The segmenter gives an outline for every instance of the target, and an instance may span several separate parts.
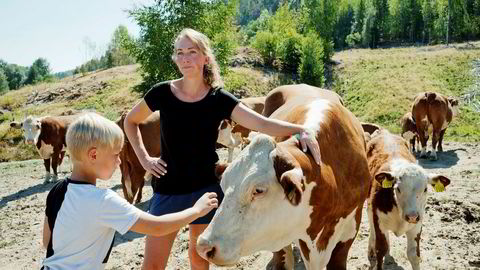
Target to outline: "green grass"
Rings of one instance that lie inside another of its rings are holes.
[[[337,79],[334,83],[334,90],[342,95],[348,108],[363,121],[379,124],[398,134],[401,128],[399,121],[403,114],[411,109],[413,98],[418,92],[433,91],[460,98],[475,81],[472,72],[472,60],[480,58],[480,42],[475,43],[476,49],[465,50],[461,49],[463,45],[458,44],[448,48],[442,46],[398,48],[373,50],[361,49],[345,51],[335,54],[333,58],[344,63],[335,69]],[[446,140],[463,141],[480,141],[480,115],[469,106],[461,103],[459,113],[447,130]]]

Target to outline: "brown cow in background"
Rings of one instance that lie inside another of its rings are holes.
[[[443,150],[442,144],[444,135],[449,123],[451,122],[456,113],[456,106],[458,106],[458,101],[454,98],[450,98],[441,94],[433,92],[424,92],[426,93],[421,93],[416,96],[412,108],[412,117],[415,122],[422,147],[422,151],[420,157],[426,157],[426,150],[429,131],[430,126],[432,129],[432,149],[431,156],[435,161],[437,158],[436,151],[438,142],[438,151],[442,152]]]
[[[406,140],[409,142],[409,148],[411,152],[415,152],[416,151],[415,146],[417,140],[419,143],[419,139],[416,124],[411,112],[407,112],[401,119],[401,123],[402,127],[401,136]],[[427,134],[426,140],[428,141],[428,136]]]
[[[122,187],[125,199],[132,204],[136,196],[135,203],[139,203],[142,198],[142,190],[144,186],[144,179],[146,171],[141,164],[136,155],[133,148],[129,142],[126,135],[124,145],[120,153],[120,158],[121,162],[120,166]],[[159,157],[161,153],[160,134],[160,114],[158,111],[151,114],[146,120],[139,124],[139,128],[141,133],[143,142],[149,155],[153,157]],[[127,113],[125,112],[116,122],[124,132],[124,127],[123,123]]]

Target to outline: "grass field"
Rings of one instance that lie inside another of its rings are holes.
[[[400,132],[399,120],[405,112],[409,111],[414,97],[417,93],[427,91],[434,91],[459,98],[461,100],[459,114],[452,122],[446,133],[446,140],[463,141],[480,141],[480,113],[475,111],[473,106],[467,105],[461,97],[480,78],[476,78],[472,72],[474,59],[480,59],[480,42],[465,44],[455,44],[449,47],[443,45],[424,47],[416,47],[381,49],[374,50],[364,49],[359,49],[343,51],[334,55],[333,59],[341,63],[335,68],[335,75],[334,90],[343,96],[347,107],[362,120],[379,124],[394,132]]]
[[[336,53],[332,59],[340,63],[334,67],[333,90],[342,95],[348,108],[363,121],[379,124],[394,132],[400,132],[399,118],[410,109],[413,98],[417,92],[434,91],[460,98],[476,81],[480,86],[480,78],[475,78],[472,72],[474,59],[480,59],[480,42],[456,44],[450,47],[438,46],[382,49],[371,50],[365,49],[348,50]],[[57,115],[68,110],[95,110],[113,121],[124,111],[132,107],[142,95],[133,90],[142,80],[136,65],[132,65],[94,72],[80,77],[69,77],[59,81],[31,86],[8,92],[0,97],[0,109],[9,111],[0,116],[0,161],[21,160],[39,157],[34,147],[23,144],[21,131],[9,128],[9,123],[14,120],[21,121],[27,114],[36,116]],[[226,89],[240,97],[265,95],[269,91],[279,85],[292,83],[288,76],[258,68],[236,67],[224,76]],[[473,106],[461,102],[459,114],[453,121],[446,134],[446,140],[475,142],[480,140],[480,113],[475,111]],[[31,102],[35,97],[44,98],[39,102]]]

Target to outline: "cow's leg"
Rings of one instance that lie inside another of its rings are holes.
[[[421,146],[421,152],[420,157],[423,158],[427,156],[426,150],[427,146],[428,136],[428,132],[427,128],[429,127],[423,127],[425,126],[419,123],[421,123],[420,121],[417,125],[418,135],[420,140]]]
[[[347,265],[348,253],[358,232],[360,226],[362,214],[363,206],[363,201],[358,207],[355,214],[355,233],[352,238],[348,239],[347,241],[343,241],[338,243],[337,244],[332,252],[330,259],[327,265],[327,270],[333,270],[337,269],[342,270],[347,270]],[[347,232],[349,234],[348,238],[352,235]]]
[[[54,154],[53,152],[51,159],[52,159],[52,169],[54,174],[51,181],[56,182],[58,178],[57,168],[60,156],[60,152],[58,152],[54,150]]]
[[[437,148],[438,152],[443,152],[443,140],[446,129],[446,128],[440,131],[439,140]]]
[[[432,148],[431,159],[436,160],[437,160],[437,156],[436,151],[437,144],[440,136],[440,132],[436,129],[434,127],[432,138]]]
[[[378,216],[374,215],[371,209],[368,209],[370,228],[370,232],[368,250],[368,258],[370,262],[370,269],[374,269],[381,270],[383,269],[383,262],[384,256],[388,254],[389,247],[388,242],[388,231],[383,232],[380,228],[378,218]]]
[[[292,270],[294,266],[294,260],[293,251],[291,245],[289,245],[276,252],[273,252],[273,256],[269,264],[272,267],[269,269],[276,270]]]
[[[412,229],[406,233],[407,237],[407,255],[408,259],[410,262],[413,270],[420,270],[420,244],[421,232],[422,228],[420,223]]]
[[[137,172],[134,173],[132,177],[132,181],[131,186],[132,191],[131,191],[133,195],[132,199],[133,201],[136,196],[135,204],[141,202],[142,196],[142,191],[144,186],[145,178],[144,180],[145,174],[145,170],[142,169]]]
[[[132,183],[131,179],[132,175],[132,168],[128,162],[124,161],[125,162],[121,164],[121,180],[124,197],[130,204],[132,204],[134,199],[133,197],[132,190]]]
[[[411,140],[410,138],[410,151],[413,153],[415,153],[415,138],[414,136]]]
[[[50,158],[46,159],[44,159],[44,166],[46,171],[45,180],[44,178],[44,183],[48,183],[50,180]]]

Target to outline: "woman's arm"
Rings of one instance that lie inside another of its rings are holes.
[[[124,121],[124,125],[125,133],[140,162],[146,171],[158,177],[166,173],[165,167],[167,166],[165,162],[159,158],[154,158],[149,155],[144,145],[139,128],[139,124],[146,119],[149,115],[153,113],[150,109],[143,98],[139,103],[137,103],[127,115]]]
[[[44,248],[47,249],[48,247],[49,242],[51,237],[51,232],[49,227],[48,218],[45,214],[43,230],[43,236],[42,243]]]
[[[300,134],[299,138],[303,151],[306,151],[308,146],[317,164],[320,164],[320,153],[319,146],[314,134],[305,127],[304,126],[266,117],[257,113],[241,103],[237,104],[232,112],[231,116],[232,120],[245,127],[251,130],[253,130],[273,136],[278,136],[278,137],[294,135],[295,134]]]

